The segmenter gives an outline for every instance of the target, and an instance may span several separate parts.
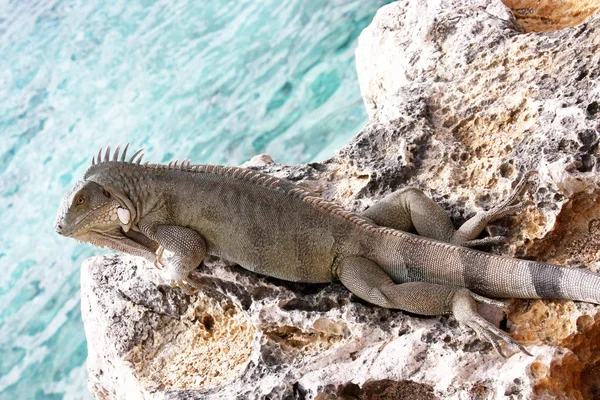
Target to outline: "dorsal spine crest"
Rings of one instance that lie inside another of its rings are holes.
[[[167,164],[151,164],[147,161],[142,164],[141,162],[144,155],[143,149],[136,151],[126,162],[126,154],[130,144],[126,145],[119,159],[119,154],[121,146],[119,144],[111,156],[111,149],[109,144],[103,153],[103,148],[100,148],[97,157],[92,157],[91,165],[83,178],[87,178],[91,172],[92,168],[96,168],[101,164],[124,165],[138,165],[142,168],[156,170],[177,170],[185,172],[202,173],[207,173],[231,177],[231,178],[243,180],[248,182],[278,190],[285,190],[278,186],[280,179],[270,176],[248,169],[237,167],[207,164],[192,165],[190,160],[184,159],[179,164],[179,160],[171,161]]]

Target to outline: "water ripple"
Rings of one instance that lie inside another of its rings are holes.
[[[195,162],[239,164],[259,152],[269,152],[277,162],[296,163],[328,158],[367,121],[356,79],[353,54],[357,36],[384,1],[341,0],[323,1],[228,0],[199,2],[190,0],[119,0],[108,2],[96,0],[0,0],[0,225],[0,262],[0,399],[89,399],[85,370],[86,345],[81,321],[79,298],[79,267],[84,259],[102,251],[57,236],[51,227],[60,197],[81,175],[100,146],[121,141],[148,148],[150,160],[163,161],[186,157]]]

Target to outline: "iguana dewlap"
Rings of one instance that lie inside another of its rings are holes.
[[[197,287],[189,274],[209,255],[219,256],[258,273],[286,280],[302,282],[328,282],[337,279],[360,298],[377,305],[427,315],[450,313],[490,342],[503,355],[500,342],[504,341],[526,351],[504,332],[477,315],[477,301],[503,306],[501,302],[481,297],[570,299],[600,304],[600,275],[589,271],[499,256],[467,248],[474,245],[496,242],[499,238],[476,239],[488,222],[520,209],[523,205],[513,205],[528,179],[523,179],[509,199],[495,209],[477,214],[456,230],[444,211],[418,189],[408,188],[391,194],[358,216],[287,181],[245,168],[171,163],[167,165],[140,163],[142,156],[139,151],[126,162],[127,147],[119,158],[119,148],[111,155],[109,146],[102,160],[102,149],[80,182],[63,198],[55,225],[58,234],[143,257],[165,268],[175,282],[190,294]],[[165,249],[170,256],[163,259]]]

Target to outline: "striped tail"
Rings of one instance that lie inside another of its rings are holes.
[[[373,250],[372,259],[376,262],[397,282],[423,281],[438,284],[462,286],[482,295],[499,298],[526,298],[567,299],[600,304],[600,274],[586,270],[500,256],[471,249],[435,241],[410,234],[399,233],[393,238],[386,238]]]
[[[494,297],[515,298],[567,299],[600,304],[600,274],[586,270],[566,267],[538,262],[494,256],[494,260],[484,267],[475,265],[472,271],[466,271],[467,286],[477,292],[481,290],[482,294]],[[481,269],[488,278],[479,283],[476,277],[480,275]]]

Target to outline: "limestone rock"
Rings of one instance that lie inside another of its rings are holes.
[[[600,2],[597,0],[566,0],[558,2],[553,0],[503,0],[504,4],[510,8],[520,24],[526,32],[541,32],[557,30],[578,25],[584,22],[600,8]]]
[[[191,297],[163,284],[160,275],[133,257],[116,255],[89,259],[84,264],[82,278],[82,302],[83,316],[89,348],[88,365],[92,393],[97,398],[146,398],[148,394],[158,391],[172,391],[195,387],[206,389],[223,386],[241,374],[250,360],[256,329],[248,319],[245,312],[223,295],[209,296],[207,292]]]
[[[558,398],[593,399],[600,391],[600,317],[597,306],[563,301],[512,301],[508,319],[492,308],[482,310],[487,319],[502,326],[534,354],[533,358],[518,353],[506,360],[448,316],[426,318],[373,306],[354,297],[339,282],[325,285],[296,284],[263,277],[218,260],[208,260],[201,294],[190,297],[171,287],[152,265],[129,256],[114,255],[88,260],[82,268],[82,308],[89,344],[90,387],[97,398],[191,399],[270,398],[393,398],[399,393],[412,393],[415,398]],[[527,34],[500,0],[409,0],[384,6],[360,37],[356,63],[370,122],[337,156],[325,162],[294,166],[279,165],[262,156],[248,166],[290,180],[359,212],[386,194],[409,184],[422,188],[448,211],[457,224],[506,197],[523,171],[539,171],[523,198],[532,204],[517,216],[500,220],[498,230],[506,229],[512,244],[489,249],[498,253],[599,270],[600,226],[598,140],[600,133],[600,16],[593,15],[582,25],[551,32]]]

